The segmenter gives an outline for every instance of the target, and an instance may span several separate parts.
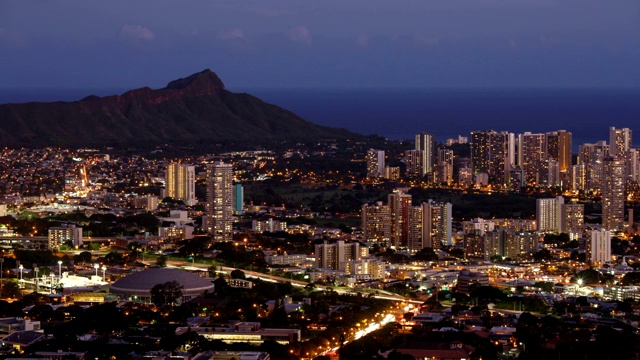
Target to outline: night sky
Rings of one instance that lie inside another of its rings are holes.
[[[640,2],[636,0],[325,0],[318,1],[296,0],[187,0],[111,0],[105,1],[69,0],[0,0],[0,88],[130,88],[143,86],[162,87],[170,80],[209,68],[216,72],[230,88],[428,88],[563,87],[576,88],[625,87],[640,88]]]

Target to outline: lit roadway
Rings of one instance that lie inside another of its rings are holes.
[[[309,284],[308,282],[281,277],[242,269],[238,269],[233,267],[221,266],[218,271],[229,273],[234,270],[239,270],[243,272],[247,278],[256,278],[270,282],[290,282],[293,286],[300,287],[304,287]],[[379,299],[417,304],[421,304],[424,302],[422,301],[410,299],[399,295],[377,294],[373,294],[374,298]],[[172,265],[178,267],[188,267],[209,268],[208,264],[189,263],[177,261],[167,261],[167,265]],[[339,294],[354,294],[354,290],[348,290],[336,288],[331,288]],[[316,290],[326,290],[331,287],[314,284]]]

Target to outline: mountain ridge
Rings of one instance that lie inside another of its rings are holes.
[[[228,91],[220,78],[212,70],[206,69],[189,76],[171,81],[163,88],[155,89],[144,87],[130,90],[121,94],[101,97],[90,95],[74,102],[34,102],[0,105],[0,142],[6,146],[62,146],[129,145],[139,143],[151,144],[155,143],[242,142],[304,141],[325,138],[345,139],[363,137],[345,130],[326,127],[312,123],[281,107],[267,103],[256,97],[245,93],[235,93]]]

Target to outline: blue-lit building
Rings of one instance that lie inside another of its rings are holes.
[[[244,214],[243,213],[244,197],[244,190],[242,184],[236,184],[234,187],[234,213],[240,215]]]

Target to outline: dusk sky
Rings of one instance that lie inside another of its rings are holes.
[[[208,68],[216,72],[230,89],[271,88],[352,88],[535,87],[640,87],[640,2],[636,0],[337,0],[308,1],[304,0],[188,0],[120,0],[98,1],[76,0],[0,0],[0,88],[104,88],[163,87],[168,81]]]

